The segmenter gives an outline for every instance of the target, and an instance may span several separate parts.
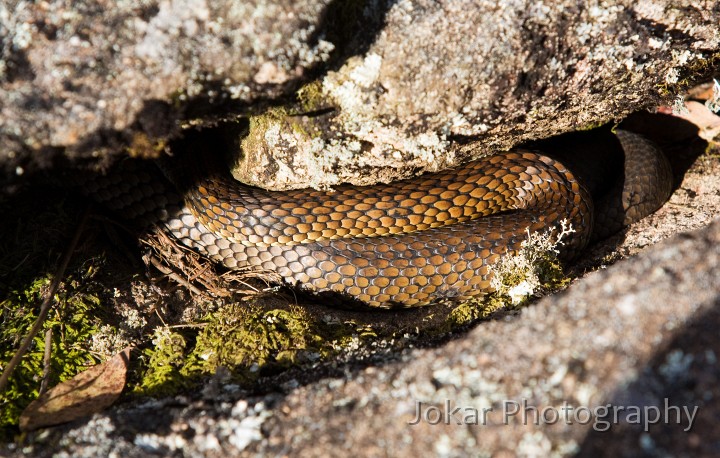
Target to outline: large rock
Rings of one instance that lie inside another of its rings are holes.
[[[673,97],[674,90],[705,69],[720,49],[719,12],[708,2],[659,0],[594,2],[559,1],[426,1],[328,2],[167,0],[146,2],[142,8],[124,3],[105,5],[88,2],[19,3],[13,11],[0,5],[0,163],[8,179],[61,157],[104,158],[118,154],[157,155],[183,126],[209,124],[216,120],[261,113],[266,105],[281,106],[250,121],[251,132],[244,141],[246,160],[237,171],[243,180],[272,188],[331,185],[343,181],[369,183],[447,167],[466,158],[528,140],[597,125]],[[288,103],[288,98],[300,85],[300,104]]]
[[[577,2],[573,1],[439,2],[429,1],[398,1],[387,11],[387,22],[366,54],[349,59],[337,72],[329,72],[321,81],[325,105],[336,108],[329,121],[332,134],[306,141],[292,122],[285,125],[278,123],[262,126],[266,148],[256,168],[242,175],[243,180],[268,186],[331,184],[347,180],[360,184],[406,176],[421,170],[437,170],[497,149],[506,149],[521,142],[590,127],[621,118],[635,110],[656,105],[670,94],[670,89],[720,46],[719,13],[706,4],[703,8],[695,2],[647,1]],[[284,160],[294,174],[287,177],[265,171],[272,158]],[[470,141],[464,148],[456,143]]]
[[[24,452],[73,456],[168,454],[233,456],[242,451],[266,455],[330,456],[360,453],[367,455],[422,456],[431,453],[441,456],[485,455],[490,456],[566,456],[580,451],[635,457],[642,451],[646,456],[717,455],[716,417],[720,414],[717,359],[720,349],[717,328],[720,324],[720,219],[704,229],[679,235],[611,268],[588,275],[565,293],[547,297],[512,318],[488,322],[436,349],[414,349],[385,364],[345,371],[345,375],[323,378],[310,370],[302,384],[291,381],[280,387],[283,392],[257,397],[245,397],[221,375],[191,400],[185,397],[127,404],[96,415],[87,423],[57,428],[48,434],[36,435]],[[515,407],[524,403],[546,417],[536,422],[531,410],[525,422]],[[423,420],[414,426],[417,405],[422,402]],[[609,417],[592,416],[605,407]],[[630,416],[637,409],[643,416]]]
[[[85,2],[20,4],[12,12],[0,4],[0,84],[0,163],[9,179],[65,157],[101,164],[120,154],[158,155],[183,126],[210,124],[220,119],[250,115],[250,133],[242,139],[249,157],[238,170],[245,179],[274,187],[331,185],[344,180],[366,183],[448,166],[467,157],[560,132],[593,126],[672,97],[675,89],[718,57],[718,11],[710,2],[613,1],[578,7],[578,2],[288,2],[284,3],[210,2],[152,1],[142,11],[118,2],[111,11]],[[511,452],[533,454],[609,451],[603,440],[612,436],[615,454],[677,454],[690,448],[699,454],[716,452],[713,420],[718,414],[717,327],[720,221],[705,229],[681,235],[634,258],[576,282],[566,293],[545,299],[513,318],[488,322],[438,348],[412,350],[372,366],[351,364],[325,378],[312,371],[284,384],[267,385],[278,393],[250,397],[218,375],[201,393],[168,399],[125,403],[84,422],[34,434],[26,453],[95,456],[116,452],[125,456],[145,456],[149,451],[226,456],[240,451],[276,454],[301,451],[308,455],[349,452],[466,454]],[[644,408],[663,406],[666,397],[671,406],[699,406],[690,434],[683,432],[690,422],[653,427],[646,435],[622,416],[609,432],[593,432],[592,425],[500,425],[503,401],[526,401],[536,408],[595,408],[609,403]],[[675,232],[689,222],[696,228],[718,212],[717,162],[707,157],[701,167],[708,180],[682,184],[671,202]],[[445,409],[446,398],[452,407],[494,409],[484,425],[444,425],[410,424],[418,400]],[[637,248],[657,241],[658,235],[635,234]],[[715,206],[693,207],[699,196],[713,200]],[[299,104],[288,101],[301,85]],[[268,105],[283,105],[259,115]]]
[[[231,98],[236,105],[246,106],[258,99],[272,99],[285,93],[309,69],[328,58],[333,46],[324,40],[320,25],[328,0],[253,2],[242,1],[167,0],[144,2],[140,5],[135,2],[18,2],[15,8],[0,4],[0,162],[7,173],[14,174],[37,165],[47,165],[59,155],[88,158],[129,152],[147,155],[154,149],[159,152],[167,139],[177,135],[182,123],[198,117],[202,120],[223,115],[223,109],[208,113],[215,104]]]

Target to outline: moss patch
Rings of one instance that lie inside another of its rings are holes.
[[[297,92],[297,98],[303,112],[312,112],[317,110],[323,108],[325,102],[325,98],[322,91],[322,83],[316,80],[302,86]]]
[[[40,332],[35,338],[31,347],[13,373],[6,388],[0,395],[0,437],[4,440],[9,440],[16,431],[15,427],[24,408],[37,397],[44,368],[43,357],[45,350],[45,332],[52,330],[50,375],[48,386],[52,386],[73,376],[98,362],[96,356],[91,353],[89,344],[100,325],[101,302],[92,279],[94,274],[92,265],[77,278],[67,277],[55,298],[55,302]],[[12,290],[0,304],[0,365],[5,367],[13,356],[20,342],[32,326],[39,310],[39,306],[51,281],[49,274],[33,280],[19,288]]]
[[[374,337],[374,333],[350,323],[326,323],[311,316],[302,308],[295,306],[282,309],[265,309],[240,303],[231,303],[209,315],[201,325],[181,333],[170,328],[160,328],[156,330],[152,348],[145,350],[145,370],[141,381],[134,391],[140,394],[155,395],[175,393],[180,387],[190,387],[203,377],[215,374],[221,368],[229,369],[238,383],[246,386],[253,383],[261,376],[278,372],[298,364],[327,359],[345,348],[353,339]]]
[[[490,316],[500,310],[513,310],[525,306],[534,297],[545,295],[558,290],[568,285],[571,279],[565,275],[558,257],[560,246],[564,237],[574,230],[563,221],[558,232],[551,230],[546,232],[529,234],[518,252],[503,256],[492,268],[493,276],[491,283],[494,292],[465,302],[453,309],[447,317],[448,331],[458,326],[462,326]]]
[[[303,120],[293,114],[295,110],[291,107],[273,107],[261,114],[248,117],[249,125],[248,133],[241,142],[241,149],[246,155],[253,151],[261,150],[267,148],[268,139],[267,136],[269,131],[274,131],[271,135],[280,136],[291,133],[296,137],[294,142],[310,139],[313,133],[318,131],[308,122],[303,122]],[[279,139],[274,139],[271,143],[278,143]]]
[[[720,66],[720,52],[710,54],[706,59],[697,59],[689,63],[676,73],[675,77],[670,80],[657,85],[657,90],[659,95],[664,98],[668,98],[674,96],[683,92],[698,82],[711,76]]]
[[[265,135],[269,128],[276,127],[279,133],[291,132],[297,137],[297,141],[322,137],[324,126],[316,122],[314,116],[304,116],[329,107],[328,103],[322,89],[322,83],[317,79],[304,85],[297,90],[295,100],[290,101],[284,105],[269,108],[263,112],[248,117],[249,125],[248,132],[240,144],[243,151],[254,151],[266,144]]]
[[[503,309],[519,307],[502,295],[491,295],[459,305],[439,305],[422,309],[383,311],[358,311],[340,310],[313,303],[300,308],[289,304],[293,299],[245,300],[235,296],[202,301],[186,293],[180,295],[176,285],[158,282],[151,286],[143,279],[144,268],[129,261],[131,257],[108,250],[107,256],[99,255],[104,244],[97,227],[88,227],[84,233],[83,241],[75,254],[46,327],[53,327],[53,378],[50,385],[69,378],[108,355],[94,347],[95,336],[106,336],[108,341],[122,330],[128,313],[135,312],[142,323],[135,331],[133,341],[143,350],[133,354],[128,393],[136,395],[170,395],[197,388],[206,378],[220,372],[230,373],[235,382],[248,389],[258,389],[272,377],[289,369],[314,367],[319,363],[333,364],[339,360],[361,360],[380,352],[397,351],[407,344],[427,343]],[[79,210],[56,194],[38,190],[40,196],[52,195],[54,200],[46,199],[47,211],[37,213],[34,195],[12,207],[0,208],[8,214],[19,215],[16,223],[0,227],[0,318],[0,364],[5,365],[32,323],[57,261],[75,227]],[[1,395],[3,438],[7,440],[17,431],[14,426],[21,411],[37,394],[43,367],[44,337],[42,331],[13,377],[11,388]],[[564,282],[555,258],[538,258],[541,288]],[[522,283],[524,277],[516,272],[508,275],[504,282]],[[188,315],[184,311],[195,308],[201,312]]]

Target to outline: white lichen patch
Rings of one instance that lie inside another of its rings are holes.
[[[713,93],[710,99],[705,102],[706,107],[711,111],[716,113],[720,113],[720,82],[716,79],[714,79],[713,89]]]
[[[344,135],[340,138],[328,140],[322,146],[322,153],[330,169],[336,169],[338,164],[347,164],[351,161],[359,168],[387,167],[400,170],[420,167],[429,170],[437,170],[453,163],[454,157],[448,150],[449,144],[444,133],[428,131],[413,135],[386,122],[375,111],[379,103],[379,98],[383,92],[380,80],[383,59],[379,54],[370,53],[363,59],[357,58],[348,60],[344,67],[337,72],[331,72],[322,82],[322,93],[340,109],[336,121]],[[367,150],[360,152],[357,147],[360,140],[373,145]],[[468,122],[458,118],[459,123]]]
[[[703,56],[698,53],[693,53],[687,49],[680,51],[672,49],[671,52],[673,66],[668,69],[665,75],[665,82],[669,84],[675,84],[679,82],[682,69],[687,66],[691,62],[697,60],[702,60]]]
[[[146,318],[142,315],[138,309],[126,304],[118,304],[119,312],[122,318],[118,326],[103,325],[93,334],[89,343],[91,352],[103,359],[107,359],[115,355],[128,346],[142,338],[142,334],[147,322]]]
[[[377,101],[377,96],[370,90],[377,81],[382,63],[382,58],[375,54],[370,54],[362,60],[358,58],[350,59],[340,71],[330,73],[323,81],[323,92],[333,100],[341,110],[341,116],[346,118],[371,114],[372,103]]]
[[[139,33],[143,34],[144,38],[136,48],[136,54],[150,63],[155,63],[163,56],[171,40],[176,39],[179,35],[192,36],[197,33],[202,23],[209,19],[209,9],[204,0],[192,0],[188,1],[166,1],[160,3],[158,14],[153,17],[149,23],[136,18],[135,25]]]
[[[677,116],[687,115],[689,112],[685,103],[685,99],[684,95],[680,94],[675,98],[672,107],[672,113]]]
[[[362,65],[355,67],[350,73],[350,77],[353,82],[359,86],[365,88],[370,88],[378,79],[382,63],[382,59],[379,55],[371,53],[372,54],[367,55],[362,64]]]
[[[101,357],[103,360],[108,359],[129,345],[129,340],[114,328],[108,325],[104,325],[99,328],[97,332],[92,335],[90,345],[90,352]]]
[[[559,248],[563,243],[564,238],[575,231],[566,220],[561,220],[559,233],[554,228],[543,232],[528,233],[526,240],[522,242],[521,247],[517,252],[502,257],[498,262],[491,266],[492,279],[491,286],[499,295],[509,297],[512,305],[518,305],[534,294],[547,280],[545,276],[547,263],[554,261],[559,253]]]
[[[677,68],[670,68],[667,72],[665,78],[665,82],[669,84],[674,84],[678,82],[679,80],[679,72]]]

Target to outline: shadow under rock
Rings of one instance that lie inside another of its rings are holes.
[[[707,312],[698,315],[681,329],[676,330],[675,337],[659,349],[639,373],[638,378],[627,386],[619,386],[607,405],[626,409],[602,418],[611,424],[607,431],[593,430],[586,436],[577,456],[616,456],[629,457],[646,456],[650,457],[669,456],[720,456],[720,431],[717,427],[717,420],[720,416],[720,366],[717,359],[720,354],[720,336],[717,331],[720,326],[720,297],[716,297],[714,304],[709,305]],[[639,418],[632,416],[632,409],[637,407],[642,413]]]
[[[625,180],[623,165],[624,156],[619,141],[612,131],[616,128],[640,134],[657,145],[668,160],[673,176],[672,193],[679,188],[687,171],[701,154],[706,150],[708,143],[699,136],[699,128],[690,122],[675,116],[645,112],[638,112],[631,115],[619,124],[607,124],[591,131],[573,132],[544,140],[527,143],[524,147],[540,150],[560,160],[576,173],[588,187],[596,202],[603,200],[611,207],[622,208],[621,194],[611,192],[609,198],[607,193],[620,184],[617,180]],[[604,263],[603,258],[617,249],[624,241],[628,227],[595,237],[589,248],[570,267],[572,272],[582,272]]]

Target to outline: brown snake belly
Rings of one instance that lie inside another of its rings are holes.
[[[466,298],[490,291],[490,266],[508,251],[517,251],[529,232],[553,229],[564,219],[576,230],[562,248],[563,257],[572,257],[585,247],[593,234],[594,216],[598,214],[605,229],[619,228],[656,210],[668,198],[673,178],[666,160],[654,146],[635,134],[619,131],[617,135],[625,151],[625,179],[614,192],[620,193],[594,210],[593,200],[583,183],[559,161],[536,151],[516,150],[478,160],[459,168],[374,187],[339,186],[333,191],[304,190],[275,193],[244,185],[223,176],[213,174],[198,178],[184,191],[183,204],[173,207],[167,190],[136,175],[128,187],[121,179],[111,188],[95,189],[113,207],[138,214],[160,208],[164,225],[179,241],[229,268],[250,268],[272,272],[287,283],[310,291],[335,293],[374,307],[418,306],[446,298]],[[136,209],[139,195],[144,196],[145,207]]]

